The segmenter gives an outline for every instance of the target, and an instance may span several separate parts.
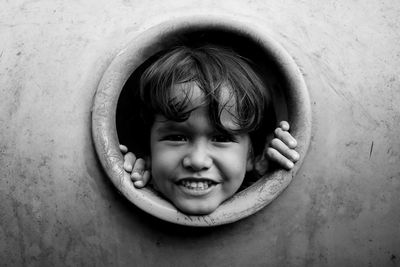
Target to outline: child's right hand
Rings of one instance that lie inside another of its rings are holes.
[[[145,187],[150,180],[150,174],[149,170],[146,169],[147,165],[144,159],[140,158],[136,158],[136,157],[132,152],[128,152],[128,148],[127,147],[123,145],[119,145],[120,150],[124,156],[124,162],[123,166],[125,171],[129,173],[135,187],[137,188],[141,188]]]

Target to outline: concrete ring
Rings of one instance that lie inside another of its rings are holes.
[[[118,53],[105,72],[98,86],[93,105],[92,114],[92,133],[97,153],[101,163],[115,187],[129,200],[139,208],[159,218],[173,223],[190,226],[205,227],[226,224],[242,219],[258,211],[267,205],[278,196],[290,183],[295,174],[300,167],[309,145],[311,134],[311,110],[307,88],[300,70],[292,58],[281,45],[274,41],[266,31],[249,22],[222,16],[190,16],[166,21],[147,30],[140,34]],[[116,108],[121,90],[133,71],[152,55],[169,45],[167,40],[174,40],[171,37],[187,32],[199,30],[211,30],[231,33],[260,46],[275,62],[286,82],[285,96],[288,106],[288,115],[291,126],[291,132],[298,142],[297,150],[301,158],[290,171],[278,170],[267,176],[261,178],[254,184],[244,190],[237,193],[231,198],[223,203],[211,214],[204,216],[191,216],[181,213],[170,203],[150,188],[135,189],[129,176],[123,169],[123,157],[120,151],[116,127]]]

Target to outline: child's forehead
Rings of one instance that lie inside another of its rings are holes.
[[[171,93],[171,100],[179,102],[184,101],[188,103],[187,110],[192,110],[190,115],[194,115],[198,113],[197,111],[201,110],[202,114],[207,114],[208,120],[213,120],[210,116],[210,110],[208,109],[209,101],[210,99],[206,97],[206,93],[194,82],[189,82],[176,85],[173,89]],[[217,92],[218,96],[218,105],[214,107],[218,109],[219,119],[222,126],[227,129],[233,130],[237,130],[240,128],[237,122],[236,117],[237,117],[236,100],[229,86],[223,84]]]
[[[189,101],[190,104],[194,106],[201,106],[208,103],[209,98],[207,97],[205,92],[200,88],[196,82],[187,82],[185,83],[181,83],[173,86],[169,96],[171,100],[180,102],[183,101]],[[233,95],[231,87],[226,84],[222,84],[219,89],[214,92],[206,92],[209,94],[214,94],[213,98],[217,98],[220,105],[225,109],[229,110],[235,107],[236,103],[235,100],[235,96]]]
[[[199,87],[196,82],[185,82],[187,83],[182,83],[174,85],[171,89],[170,94],[170,98],[171,100],[182,101],[190,101],[190,103],[195,104],[201,104],[205,99],[205,94]]]
[[[177,121],[166,118],[163,114],[157,114],[155,117],[153,128],[159,131],[173,131],[177,130],[194,131],[198,131],[202,130],[207,129],[208,132],[217,132],[219,131],[212,122],[212,118],[209,111],[207,107],[201,106],[192,111],[187,119],[183,121]],[[235,117],[230,113],[226,111],[221,111],[220,122],[224,129],[235,131],[240,129],[240,127],[237,123]]]

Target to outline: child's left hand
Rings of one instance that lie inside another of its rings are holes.
[[[300,157],[299,153],[294,150],[297,146],[297,142],[294,138],[289,132],[289,123],[285,121],[281,121],[278,126],[274,132],[274,138],[270,141],[269,145],[264,152],[260,159],[256,159],[256,164],[255,168],[259,174],[264,175],[268,169],[268,161],[272,161],[283,167],[288,170],[292,169],[294,167],[294,163],[298,161]]]

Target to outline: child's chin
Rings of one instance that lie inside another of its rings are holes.
[[[207,203],[207,205],[203,205],[200,203],[175,203],[175,206],[182,212],[189,215],[208,215],[215,211],[219,205],[219,204],[210,205],[210,203]]]

